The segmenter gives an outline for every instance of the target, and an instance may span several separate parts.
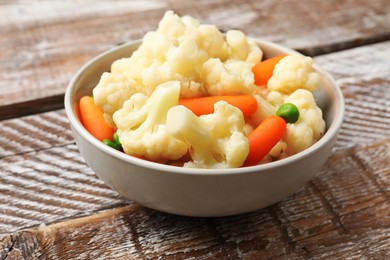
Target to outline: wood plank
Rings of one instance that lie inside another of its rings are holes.
[[[45,1],[37,5],[25,3],[3,5],[0,11],[0,44],[3,48],[0,54],[0,106],[7,106],[1,115],[3,119],[21,114],[42,112],[42,109],[53,109],[63,105],[55,98],[55,105],[50,97],[61,97],[73,74],[88,60],[99,53],[119,44],[141,37],[144,33],[155,28],[166,9],[173,9],[181,14],[190,14],[202,20],[202,22],[215,24],[223,30],[234,28],[241,29],[249,35],[273,41],[312,55],[390,39],[390,6],[386,0],[363,1],[365,0],[335,2],[323,1],[305,1],[297,5],[294,0],[278,1],[242,1],[238,0],[228,1],[167,1],[120,1],[110,4],[100,1],[86,2],[70,0],[58,2]],[[40,106],[33,106],[31,110],[25,108],[28,102],[41,98]]]
[[[13,232],[17,230],[46,223],[54,222],[63,219],[87,214],[104,209],[133,203],[123,199],[118,193],[112,190],[103,183],[86,164],[79,152],[75,144],[62,146],[3,158],[0,162],[0,235]]]
[[[53,111],[31,116],[9,120],[0,121],[0,127],[1,131],[0,140],[0,159],[9,156],[42,150],[45,149],[58,146],[62,146],[74,143],[74,140],[69,125],[69,123],[64,110],[60,110],[58,111]]]
[[[370,172],[374,175],[373,178],[369,175],[373,180],[374,183],[383,194],[389,199],[390,193],[390,179],[388,178],[388,174],[390,170],[390,161],[388,156],[386,156],[386,145],[383,146],[379,146],[375,149],[372,149],[364,151],[358,151],[355,155],[355,160],[363,166],[364,166],[366,172]]]
[[[0,253],[2,257],[25,256],[43,256],[51,259],[62,258],[139,258],[210,259],[214,258],[253,259],[331,259],[340,258],[386,259],[390,257],[390,201],[383,198],[387,194],[374,182],[377,173],[371,171],[372,164],[377,168],[389,170],[381,171],[382,177],[388,183],[390,176],[389,162],[390,152],[390,138],[386,142],[338,153],[331,157],[323,171],[300,191],[273,206],[254,212],[236,216],[220,218],[191,218],[172,215],[148,209],[135,204],[102,212],[94,215],[47,226],[43,226],[18,232],[3,237],[0,241]],[[378,150],[382,150],[381,160],[376,159]],[[350,167],[341,167],[347,162]],[[381,188],[390,189],[387,184]],[[351,223],[351,215],[355,218]],[[359,159],[364,154],[364,160]]]
[[[334,155],[320,174],[310,182],[304,190],[283,201],[277,209],[277,215],[281,220],[292,240],[296,241],[298,247],[315,255],[328,253],[332,250],[346,250],[350,255],[357,251],[365,250],[367,245],[359,243],[366,238],[366,233],[375,230],[373,237],[367,237],[367,243],[372,244],[376,242],[390,244],[389,232],[390,228],[390,201],[385,191],[390,185],[380,187],[377,183],[377,176],[375,171],[368,170],[372,164],[382,169],[382,179],[389,181],[390,177],[389,161],[390,155],[390,139],[386,142],[362,148],[351,150]],[[363,154],[365,155],[365,163],[357,158]],[[378,160],[377,150],[383,151]],[[379,236],[382,240],[374,241]],[[308,197],[305,193],[310,194],[313,198]],[[341,242],[343,247],[338,248]]]
[[[382,139],[390,138],[390,93],[389,89],[390,81],[390,63],[388,57],[390,57],[390,41],[375,44],[348,50],[315,57],[315,62],[328,72],[335,78],[343,93],[345,100],[345,106],[346,110],[343,125],[337,143],[336,150],[341,150],[353,147],[377,142]]]

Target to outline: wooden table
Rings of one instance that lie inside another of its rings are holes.
[[[390,259],[390,4],[389,0],[303,1],[286,0],[172,1],[89,1],[0,1],[0,259],[239,259]],[[81,157],[72,137],[63,108],[64,91],[71,77],[85,62],[101,52],[124,42],[142,37],[145,32],[155,29],[164,12],[169,9],[195,16],[205,23],[212,23],[223,29],[238,28],[250,36],[273,41],[314,57],[315,62],[331,73],[345,94],[346,108],[345,120],[333,154],[319,174],[293,195],[274,205],[248,214],[219,218],[193,218],[170,215],[145,208],[123,198],[100,181]]]

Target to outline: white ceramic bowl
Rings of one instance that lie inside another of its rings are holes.
[[[342,93],[328,73],[316,67],[322,78],[321,89],[315,93],[315,97],[324,114],[327,130],[324,136],[316,143],[306,150],[288,158],[262,165],[250,167],[233,169],[191,169],[166,165],[147,161],[130,156],[109,147],[93,137],[82,125],[79,120],[75,108],[79,100],[83,95],[90,94],[92,89],[98,82],[102,73],[109,70],[112,62],[120,57],[129,57],[141,42],[136,40],[108,51],[98,56],[89,62],[78,71],[69,84],[65,96],[65,108],[78,148],[88,164],[92,169],[105,183],[125,197],[147,207],[170,213],[189,216],[224,216],[238,214],[253,211],[275,203],[295,192],[320,171],[327,159],[330,155],[342,122],[344,113],[344,103]],[[256,40],[266,57],[270,57],[283,53],[297,53],[292,50],[266,41]]]

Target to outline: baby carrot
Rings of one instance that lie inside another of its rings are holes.
[[[256,64],[252,69],[253,74],[254,72],[255,85],[260,86],[267,86],[268,81],[272,76],[274,68],[279,61],[286,56],[288,56],[286,54],[282,54],[265,60],[261,62]]]
[[[253,114],[257,111],[258,104],[256,100],[253,96],[249,95],[238,95],[236,96],[212,96],[193,98],[183,98],[179,99],[179,104],[184,106],[191,110],[195,114],[198,116],[206,114],[214,113],[214,104],[220,101],[224,101],[240,109],[244,116],[249,116]]]
[[[259,126],[248,135],[249,147],[249,153],[243,166],[251,166],[255,165],[260,162],[260,160],[270,152],[272,148],[276,145],[286,132],[286,122],[281,117],[272,115],[266,118]]]
[[[88,96],[85,96],[80,99],[79,106],[81,121],[84,127],[95,137],[101,141],[108,139],[112,140],[115,129],[106,123],[105,119],[104,119],[102,110],[96,105],[92,97]]]

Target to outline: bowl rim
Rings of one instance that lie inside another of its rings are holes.
[[[140,44],[142,40],[138,39],[120,45],[112,48],[98,55],[91,59],[81,67],[71,79],[67,87],[64,98],[64,105],[66,114],[71,125],[81,136],[86,141],[99,150],[127,163],[140,167],[161,172],[168,172],[176,174],[197,175],[202,175],[206,176],[211,175],[215,176],[220,175],[236,175],[257,172],[266,171],[286,165],[303,159],[307,157],[311,154],[319,150],[337,136],[344,118],[345,108],[345,101],[341,90],[329,73],[321,68],[314,64],[315,69],[325,77],[332,84],[331,88],[335,96],[337,112],[331,124],[327,129],[325,133],[316,143],[304,150],[298,153],[283,159],[259,165],[246,167],[222,169],[187,168],[160,163],[138,158],[117,150],[113,149],[97,139],[85,129],[79,120],[74,110],[74,102],[72,99],[75,93],[74,88],[77,82],[88,69],[90,67],[104,57],[112,53],[136,44]],[[272,48],[276,48],[280,51],[291,54],[293,53],[300,54],[296,51],[275,43],[265,40],[247,37],[263,45],[267,45]]]

